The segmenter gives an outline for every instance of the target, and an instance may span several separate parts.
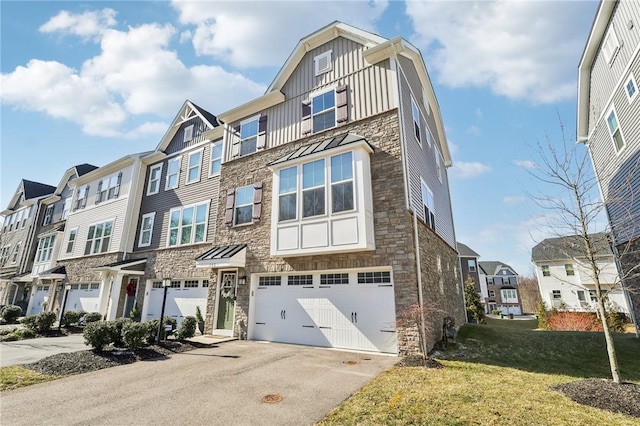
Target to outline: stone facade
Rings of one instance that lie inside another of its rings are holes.
[[[101,277],[99,272],[95,270],[95,268],[122,260],[123,252],[117,252],[115,253],[102,254],[90,256],[86,256],[79,258],[62,260],[58,261],[58,266],[64,266],[66,271],[66,282],[71,283],[93,283],[101,281]]]
[[[227,245],[244,243],[248,245],[245,268],[238,271],[239,276],[268,272],[305,271],[389,266],[393,268],[396,312],[400,312],[418,302],[415,247],[412,217],[406,208],[403,172],[397,110],[393,110],[372,117],[343,125],[318,134],[225,163],[222,167],[218,231],[216,235],[216,245]],[[272,173],[265,165],[304,146],[343,134],[348,132],[363,136],[376,150],[371,156],[371,170],[376,250],[363,252],[283,258],[270,256],[271,210],[273,192]],[[435,287],[425,282],[425,289],[429,292],[439,292],[438,300],[447,316],[454,316],[459,324],[465,320],[460,315],[464,308],[460,291],[460,279],[454,276],[458,260],[456,251],[445,243],[422,223],[422,234],[420,238],[423,253],[421,257],[423,273]],[[261,219],[250,225],[229,227],[224,222],[225,197],[227,190],[259,182],[263,184]],[[238,286],[235,323],[242,325],[236,329],[236,335],[246,335],[251,285]],[[415,334],[415,330],[406,330],[399,327],[399,343],[401,354],[419,349],[417,339],[406,334]],[[210,285],[210,308],[215,305],[215,285]],[[441,331],[442,316],[433,319]],[[433,335],[429,340],[430,346],[440,337]],[[438,257],[445,268],[438,268],[435,263]],[[460,307],[455,308],[456,299]]]

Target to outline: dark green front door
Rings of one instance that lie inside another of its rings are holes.
[[[223,273],[222,275],[221,286],[219,295],[218,310],[216,325],[216,329],[233,330],[233,318],[234,312],[236,273]]]

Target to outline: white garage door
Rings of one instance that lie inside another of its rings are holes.
[[[193,279],[191,280],[173,280],[167,291],[167,296],[164,316],[175,317],[179,325],[186,316],[195,316],[197,306],[199,306],[203,317],[206,317],[206,311],[208,288],[209,282],[205,279]],[[161,281],[154,281],[144,303],[148,306],[147,311],[146,320],[160,318],[164,292]]]
[[[33,299],[30,304],[28,315],[36,315],[40,313],[44,310],[44,303],[48,301],[49,289],[48,284],[43,286],[36,286],[32,295]]]
[[[99,283],[94,283],[88,284],[72,284],[67,297],[67,302],[65,306],[65,311],[77,311],[82,310],[88,312],[99,312]]]
[[[334,273],[272,276],[259,276],[253,310],[252,339],[307,345],[389,353],[397,354],[397,338],[395,326],[395,314],[394,291],[390,271],[360,272],[339,272]]]

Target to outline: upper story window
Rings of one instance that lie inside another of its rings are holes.
[[[66,220],[68,218],[71,208],[71,201],[72,201],[71,197],[66,197],[63,204],[62,220]]]
[[[353,171],[353,156],[352,152],[345,152],[345,153],[337,155],[331,157],[331,189],[332,211],[334,213],[345,211],[349,211],[354,209],[354,194]]]
[[[247,155],[256,152],[257,148],[257,144],[259,124],[259,119],[260,118],[256,117],[243,122],[242,122],[240,126],[240,156]]]
[[[12,263],[16,263],[17,262],[21,246],[21,242],[17,242],[15,247],[14,252],[12,259]]]
[[[475,272],[476,270],[476,265],[475,260],[471,259],[469,259],[468,262],[468,268],[470,272]]]
[[[10,255],[10,245],[7,245],[3,247],[1,252],[0,253],[0,266],[4,266]]]
[[[206,239],[206,234],[208,219],[208,212],[210,200],[198,204],[171,209],[167,245],[172,246],[204,242]]]
[[[550,269],[549,265],[542,265],[541,268],[543,276],[547,277],[550,276]]]
[[[168,161],[168,166],[166,180],[165,190],[177,188],[179,183],[179,179],[181,158],[180,156],[175,158]]]
[[[210,166],[209,175],[212,176],[219,175],[221,170],[222,155],[222,151],[223,145],[222,141],[212,143],[211,147],[210,162]]]
[[[247,186],[236,190],[234,213],[234,224],[238,225],[252,222],[252,217],[254,193],[254,186]]]
[[[278,221],[284,221],[291,220],[297,218],[297,183],[298,175],[296,166],[280,170],[279,175],[279,214]]]
[[[82,187],[77,190],[76,198],[76,202],[75,209],[80,209],[86,207],[86,204],[90,187],[91,186],[87,185]]]
[[[330,49],[329,51],[325,52],[314,57],[314,64],[315,76],[317,76],[327,72],[332,69],[332,62],[331,58],[332,52]]]
[[[502,289],[501,292],[502,300],[508,302],[517,302],[517,294],[515,289]]]
[[[628,99],[630,103],[634,100],[637,95],[638,92],[636,83],[633,74],[631,74],[628,79],[625,85],[625,89]]]
[[[100,203],[100,202],[118,197],[122,179],[122,172],[103,178],[98,184],[98,187],[96,197],[96,204]]]
[[[561,291],[559,290],[552,290],[552,299],[560,299],[562,298]]]
[[[259,221],[261,216],[262,202],[262,183],[260,182],[251,186],[247,186],[234,189],[229,189],[227,192],[225,216],[225,222],[227,226],[241,225]]]
[[[185,142],[185,143],[192,140],[193,138],[194,125],[193,124],[186,127],[185,126],[184,133],[183,142]]]
[[[154,212],[143,215],[142,217],[140,231],[139,241],[138,246],[143,247],[150,246],[151,244],[153,227],[155,215],[155,212]]]
[[[109,250],[110,240],[112,233],[114,220],[104,222],[95,224],[89,227],[86,241],[84,255],[107,252]]]
[[[606,60],[608,64],[611,64],[615,58],[617,52],[618,52],[620,45],[614,29],[613,24],[609,29],[607,33],[604,41],[602,45],[602,50],[604,54]]]
[[[619,125],[616,113],[614,108],[612,107],[607,116],[607,123],[610,134],[616,150],[618,153],[625,145],[624,139]]]
[[[438,148],[434,149],[435,154],[436,172],[439,181],[440,181],[441,184],[443,180],[442,173],[442,161],[441,156],[438,149],[436,149]]]
[[[313,132],[316,133],[336,126],[336,113],[335,108],[336,104],[335,99],[335,91],[332,90],[313,97],[311,103],[312,112]]]
[[[488,296],[491,297],[495,297],[495,290],[488,290]]]
[[[420,128],[420,114],[419,109],[416,103],[414,98],[412,97],[411,99],[412,115],[414,127],[414,134],[419,144],[421,145]]]
[[[574,276],[575,274],[573,266],[573,264],[565,264],[565,271],[567,276]]]
[[[187,173],[186,184],[192,183],[200,181],[201,166],[202,158],[202,150],[197,150],[199,151],[192,152],[188,154],[188,164]]]
[[[70,230],[66,249],[66,253],[72,253],[75,243],[77,236],[77,228]]]
[[[35,262],[39,262],[50,261],[52,253],[55,240],[55,235],[50,235],[45,237],[44,237],[39,240],[36,253]]]
[[[54,209],[54,205],[52,204],[46,207],[45,213],[43,221],[43,226],[45,226],[51,223],[52,221]]]
[[[147,195],[152,195],[158,193],[160,188],[160,182],[163,164],[161,163],[150,167],[149,172],[149,176],[147,190]]]
[[[421,178],[421,185],[422,199],[424,214],[424,219],[426,224],[430,227],[435,230],[435,202],[433,193],[426,183]]]
[[[302,165],[302,217],[308,217],[320,215],[324,215],[326,210],[325,207],[325,159],[320,159]]]
[[[25,227],[27,222],[28,217],[29,218],[31,210],[31,206],[28,206],[23,212],[23,217],[21,227]]]

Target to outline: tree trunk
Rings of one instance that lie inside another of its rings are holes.
[[[601,291],[598,283],[596,286],[596,291],[598,299],[598,310],[603,327],[603,330],[605,338],[608,357],[613,381],[616,383],[621,383],[619,369],[616,352],[610,330],[608,326],[606,312],[603,299],[601,296]]]

